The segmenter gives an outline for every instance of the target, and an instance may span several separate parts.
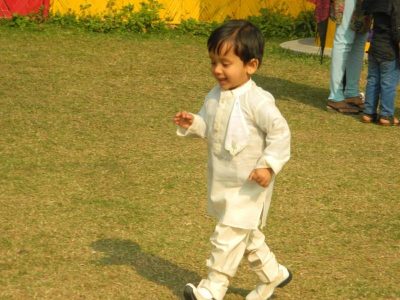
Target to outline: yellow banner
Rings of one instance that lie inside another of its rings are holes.
[[[260,8],[271,8],[275,10],[280,10],[291,15],[296,16],[299,12],[310,9],[313,9],[313,5],[309,4],[306,0],[159,0],[158,2],[164,7],[160,12],[160,16],[164,19],[172,23],[178,23],[182,20],[192,18],[203,21],[222,21],[228,17],[233,18],[245,18],[252,15],[259,15]],[[145,0],[52,0],[51,5],[51,11],[54,13],[58,12],[62,14],[70,12],[80,15],[84,14],[91,15],[103,15],[113,9],[119,9],[124,6],[129,5],[133,5],[135,10],[140,9],[140,3]]]

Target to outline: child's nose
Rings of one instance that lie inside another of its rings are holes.
[[[213,70],[214,74],[221,74],[222,70],[221,66],[219,64],[215,66],[214,66]]]

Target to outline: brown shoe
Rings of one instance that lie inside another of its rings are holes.
[[[344,100],[347,104],[351,105],[357,108],[361,111],[364,109],[364,98],[361,96],[356,96],[358,97],[353,97],[347,98]]]
[[[354,106],[349,104],[345,102],[345,100],[340,101],[336,101],[328,100],[327,104],[327,108],[328,110],[332,110],[343,114],[357,114],[360,112],[359,108],[354,107]]]

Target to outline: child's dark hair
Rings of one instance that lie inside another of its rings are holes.
[[[207,42],[208,51],[214,53],[221,54],[223,45],[230,44],[233,48],[235,53],[244,63],[248,63],[252,59],[258,59],[260,66],[262,61],[265,41],[261,31],[256,26],[249,22],[244,20],[230,20],[212,32]]]

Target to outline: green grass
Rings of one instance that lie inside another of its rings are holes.
[[[206,146],[204,141],[177,138],[171,120],[176,111],[184,109],[196,112],[213,84],[204,40],[186,37],[89,34],[71,30],[16,30],[0,27],[0,299],[180,299],[183,285],[188,281],[197,282],[206,274],[205,260],[210,250],[208,239],[216,223],[206,215]],[[267,43],[265,62],[254,80],[275,95],[277,104],[289,123],[292,133],[292,158],[278,178],[265,233],[269,244],[280,261],[292,269],[295,279],[289,286],[276,292],[275,299],[399,299],[400,254],[399,167],[400,129],[361,124],[357,118],[327,112],[324,106],[328,92],[329,58],[321,66],[316,58],[280,50],[276,41]],[[242,299],[257,281],[244,262],[225,299]],[[365,67],[361,86],[365,86]]]

